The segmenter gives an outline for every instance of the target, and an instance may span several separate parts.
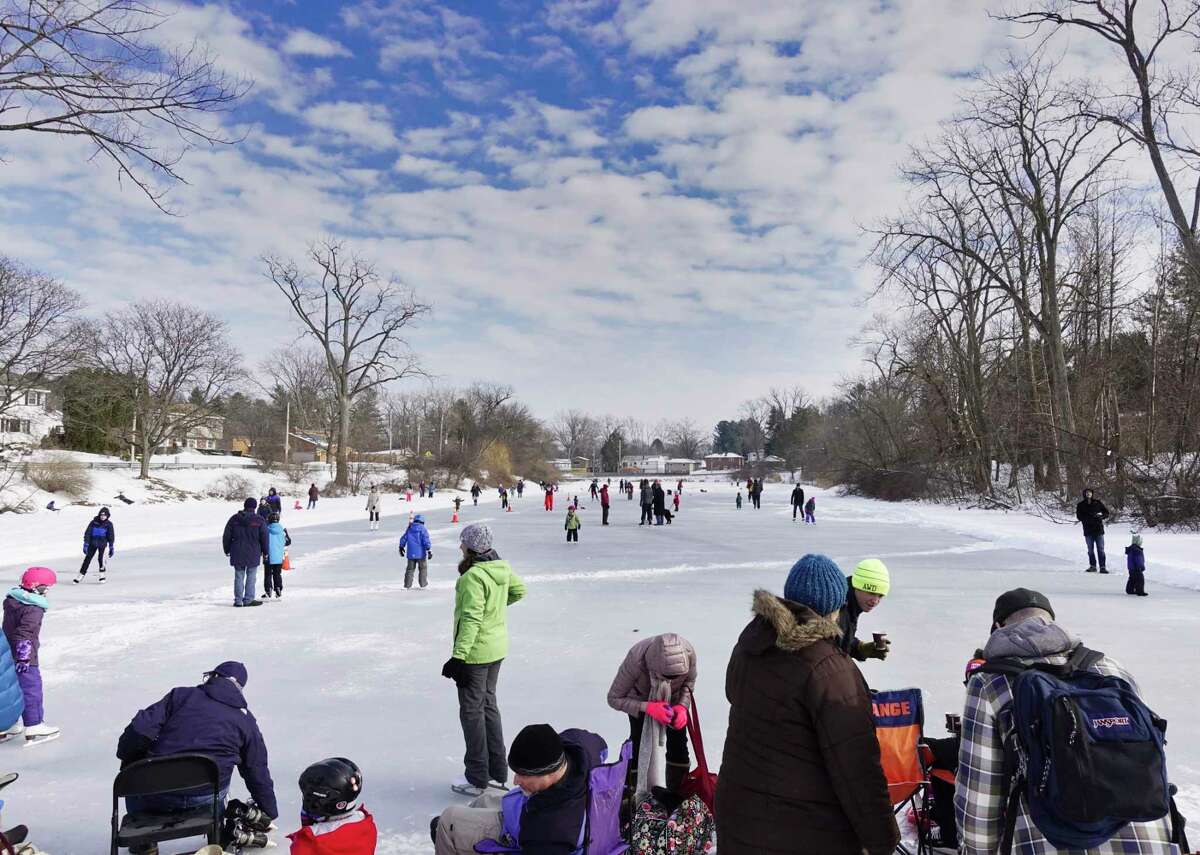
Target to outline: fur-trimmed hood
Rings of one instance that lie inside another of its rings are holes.
[[[776,636],[774,646],[786,652],[796,652],[823,640],[837,641],[842,633],[836,621],[818,614],[807,606],[785,600],[763,589],[758,589],[754,595],[752,612],[762,618],[774,629]]]

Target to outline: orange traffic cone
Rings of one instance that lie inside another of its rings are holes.
[[[457,507],[453,513],[451,523],[459,523],[459,515]]]
[[[282,570],[292,570],[293,568],[290,559],[289,553],[285,551],[282,564]]]
[[[511,503],[506,507],[506,512],[512,512],[513,510],[512,504]]]

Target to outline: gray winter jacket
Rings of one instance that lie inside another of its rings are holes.
[[[643,506],[651,505],[653,501],[653,493],[652,488],[648,483],[640,488],[640,504]]]
[[[690,710],[697,673],[695,652],[691,643],[679,635],[668,633],[643,639],[631,648],[621,665],[608,693],[608,705],[614,709],[634,717],[642,715],[655,683],[666,682],[670,687],[670,703],[683,705]]]

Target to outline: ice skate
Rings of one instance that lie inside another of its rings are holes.
[[[25,728],[22,723],[18,721],[15,725],[8,730],[0,733],[0,745],[9,742],[17,742],[19,737],[24,734]]]
[[[480,787],[470,783],[464,778],[460,778],[451,784],[450,789],[457,794],[473,798],[477,798],[485,793],[487,787]]]
[[[57,739],[61,734],[60,728],[55,727],[42,723],[32,726],[26,727],[24,732],[25,740],[25,747],[32,747],[39,744]]]

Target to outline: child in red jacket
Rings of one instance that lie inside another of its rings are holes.
[[[377,840],[377,830],[372,815],[356,803],[362,791],[362,773],[355,763],[345,758],[330,758],[311,765],[303,772],[299,780],[302,796],[301,829],[290,835],[292,855],[375,855]]]

